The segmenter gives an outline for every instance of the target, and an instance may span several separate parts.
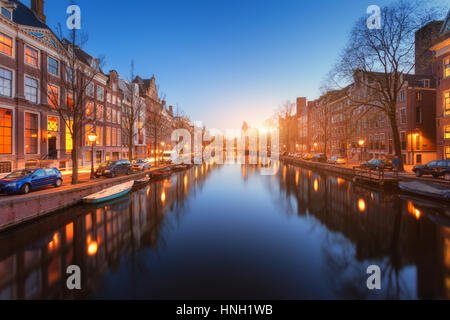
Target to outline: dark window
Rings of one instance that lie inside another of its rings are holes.
[[[48,72],[56,76],[60,75],[59,74],[59,62],[56,60],[50,57],[48,57]]]
[[[0,162],[0,173],[8,173],[12,171],[12,169],[11,162]]]
[[[417,155],[416,158],[416,163],[418,164],[422,164],[422,155]]]
[[[6,69],[0,68],[0,95],[11,97],[12,95],[12,72]]]
[[[1,14],[6,17],[6,18],[10,20],[12,19],[12,15],[11,11],[7,9],[2,7],[1,10]]]
[[[26,77],[25,78],[25,96],[27,100],[31,102],[36,103],[38,102],[38,81],[32,78]]]
[[[29,113],[25,113],[25,153],[28,154],[37,154],[38,152],[38,115],[36,114]]]

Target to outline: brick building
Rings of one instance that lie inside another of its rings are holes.
[[[447,18],[442,25],[440,32],[440,41],[431,48],[434,54],[433,72],[437,80],[436,114],[437,158],[438,159],[450,159],[450,10]]]

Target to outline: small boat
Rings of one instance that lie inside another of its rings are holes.
[[[146,175],[144,178],[137,180],[134,181],[133,188],[138,188],[144,186],[148,183],[149,183],[151,179],[150,179],[149,175]]]
[[[399,182],[399,188],[403,191],[410,193],[427,197],[440,200],[445,200],[450,201],[450,188],[430,183],[426,183],[417,181],[413,181],[409,182],[401,181],[403,182]]]
[[[108,188],[96,193],[83,198],[83,202],[93,204],[107,201],[118,198],[130,192],[134,184],[134,181],[128,181],[128,182]]]
[[[171,168],[167,167],[160,170],[150,173],[151,177],[156,179],[160,179],[168,177],[172,174]]]
[[[175,171],[181,171],[186,170],[188,169],[188,165],[184,164],[178,164],[180,165],[176,165],[172,166],[172,170]]]

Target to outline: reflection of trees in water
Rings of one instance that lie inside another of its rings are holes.
[[[384,193],[356,186],[342,179],[319,174],[300,168],[282,165],[276,179],[279,185],[280,195],[273,196],[274,201],[284,210],[290,210],[290,204],[285,200],[294,198],[297,202],[298,216],[312,217],[317,223],[326,227],[327,231],[322,247],[324,258],[324,273],[329,280],[336,295],[343,298],[365,298],[376,297],[394,299],[415,297],[416,293],[411,293],[412,284],[406,282],[404,270],[408,266],[414,266],[421,278],[412,280],[422,283],[431,277],[429,272],[420,271],[430,269],[430,263],[423,260],[423,253],[440,244],[432,237],[440,232],[441,228],[424,219],[408,213],[408,206],[393,193]],[[366,270],[370,264],[379,265],[382,271],[382,292],[370,292],[366,286],[367,275]],[[267,186],[273,195],[277,189],[268,183]],[[445,282],[445,278],[441,278],[438,282],[441,287]],[[421,298],[421,289],[416,294]],[[434,297],[440,297],[436,291]]]

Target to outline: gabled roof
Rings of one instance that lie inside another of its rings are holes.
[[[18,23],[16,24],[23,25],[33,27],[47,29],[51,30],[50,29],[46,24],[39,20],[39,19],[33,11],[21,2],[17,0],[10,0],[6,2],[9,2],[15,4],[17,6],[13,13],[13,22]]]

